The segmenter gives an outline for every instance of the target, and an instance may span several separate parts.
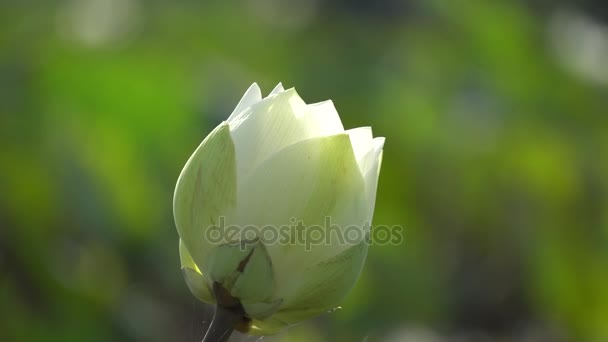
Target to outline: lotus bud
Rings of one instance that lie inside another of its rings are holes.
[[[186,163],[177,181],[173,205],[175,222],[180,239],[179,250],[183,273],[189,289],[201,301],[239,310],[241,317],[235,328],[253,335],[268,335],[337,307],[359,278],[367,254],[384,138],[373,138],[371,127],[364,127],[345,130],[331,100],[307,105],[294,89],[284,90],[281,83],[263,100],[259,87],[254,83],[246,92],[228,119],[217,126],[201,143]],[[315,243],[308,242],[314,234]]]

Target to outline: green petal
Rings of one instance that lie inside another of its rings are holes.
[[[297,290],[273,317],[281,321],[291,324],[302,321],[328,311],[338,306],[343,299],[350,291],[360,276],[368,250],[368,245],[367,241],[362,242],[329,259],[300,271],[302,275],[302,281]]]
[[[206,238],[206,230],[215,225],[219,222],[219,217],[227,214],[230,209],[234,207],[236,196],[236,167],[234,146],[231,137],[228,124],[223,122],[206,137],[187,162],[178,179],[175,191],[173,206],[175,222],[179,235],[196,265],[202,268],[203,273],[208,273],[204,268],[206,257],[216,245]]]
[[[272,262],[263,243],[257,242],[247,264],[240,275],[236,280],[231,290],[231,294],[235,297],[239,298],[243,303],[259,303],[269,301],[272,297],[275,291],[275,285]],[[266,309],[269,310],[268,306]]]
[[[357,245],[352,247],[338,255],[330,259],[301,271],[306,282],[302,283],[293,301],[286,303],[281,303],[281,309],[270,317],[262,319],[253,319],[250,330],[247,334],[256,335],[271,335],[279,332],[287,327],[328,312],[335,308],[350,290],[359,276],[369,247],[365,241]]]
[[[209,277],[215,282],[219,282],[230,292],[233,297],[237,298],[244,303],[253,303],[264,302],[270,300],[275,290],[272,266],[270,259],[263,244],[258,241],[253,243],[249,242],[226,244],[215,248],[209,256],[207,262],[207,268],[209,271]]]
[[[273,315],[280,307],[283,301],[282,299],[278,299],[273,301],[267,302],[256,302],[252,303],[246,302],[241,302],[247,314],[255,319],[264,319],[269,317]]]
[[[250,329],[246,334],[257,336],[263,336],[272,335],[278,333],[284,329],[289,326],[289,324],[281,321],[273,317],[269,317],[271,318],[261,320],[253,319],[251,323]]]
[[[215,304],[215,299],[212,293],[211,284],[207,278],[201,273],[181,239],[180,238],[179,245],[180,259],[182,267],[182,271],[186,282],[190,290],[194,295],[195,297],[204,302],[211,304]]]

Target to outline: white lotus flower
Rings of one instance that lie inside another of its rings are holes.
[[[284,235],[285,240],[268,243],[260,236],[245,240],[241,237],[221,243],[209,239],[210,229],[216,229],[219,221],[238,227],[254,227],[257,235],[264,226],[280,227],[300,222],[306,227],[324,224],[327,216],[342,234],[347,227],[356,227],[361,236],[368,234],[373,213],[384,138],[373,138],[370,126],[345,131],[332,101],[307,105],[293,89],[284,90],[281,83],[263,100],[258,85],[254,83],[246,92],[231,115],[208,135],[187,162],[177,182],[174,198],[174,216],[180,239],[180,257],[186,281],[193,294],[202,301],[213,304],[217,301],[229,301],[242,307],[244,320],[237,329],[255,335],[267,335],[336,307],[353,286],[360,274],[367,254],[368,241],[346,242],[333,238],[327,243],[306,246],[295,233]]]

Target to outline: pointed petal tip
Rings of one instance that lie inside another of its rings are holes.
[[[268,97],[275,95],[276,95],[285,91],[284,87],[283,86],[282,82],[279,82],[269,94]]]
[[[350,134],[352,133],[355,134],[363,132],[365,132],[366,135],[370,134],[371,136],[372,132],[372,127],[370,126],[362,126],[360,127],[352,128],[345,131],[346,132]]]
[[[374,146],[375,150],[382,150],[385,143],[385,137],[377,137],[373,139]]]
[[[333,101],[330,99],[328,99],[326,100],[314,103],[308,104],[310,106],[318,106],[331,105],[335,107]]]
[[[258,102],[262,100],[261,91],[259,85],[254,81],[247,89],[235,108],[228,118],[228,121],[232,122],[237,116],[247,108]]]
[[[285,96],[289,98],[295,98],[301,100],[303,105],[307,105],[298,93],[295,87],[291,87],[291,88],[286,89],[278,94],[280,96]]]
[[[246,94],[250,92],[250,91],[254,91],[255,93],[259,93],[261,97],[261,89],[258,84],[257,82],[253,82],[248,88],[245,93]]]

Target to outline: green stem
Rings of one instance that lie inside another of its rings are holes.
[[[219,305],[216,305],[214,315],[211,323],[202,341],[203,342],[225,342],[229,339],[237,324],[242,318],[237,312],[223,307]]]

